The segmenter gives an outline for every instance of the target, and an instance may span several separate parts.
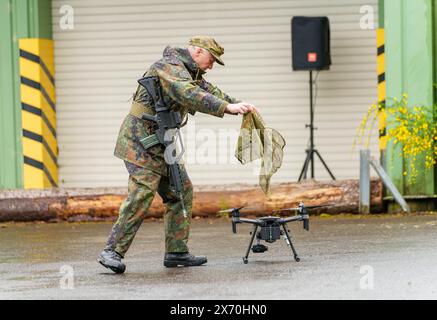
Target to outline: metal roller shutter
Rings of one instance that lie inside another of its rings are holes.
[[[255,103],[268,125],[280,131],[287,141],[282,167],[273,178],[273,182],[296,181],[304,160],[309,133],[305,126],[309,121],[308,72],[292,72],[291,65],[290,18],[296,15],[327,15],[331,24],[331,50],[333,63],[329,71],[321,71],[318,77],[315,113],[315,138],[316,146],[338,179],[359,177],[358,151],[352,152],[352,143],[358,126],[367,109],[376,99],[376,30],[360,30],[361,6],[371,4],[377,16],[377,0],[260,0],[252,1],[175,0],[155,1],[133,0],[71,0],[67,3],[74,8],[74,30],[61,30],[59,26],[60,8],[66,1],[54,0],[53,5],[56,75],[60,186],[72,187],[126,186],[127,175],[122,162],[113,156],[114,145],[120,125],[130,106],[128,101],[136,86],[136,81],[147,67],[162,55],[162,50],[167,44],[185,45],[190,37],[197,34],[207,34],[215,37],[225,48],[226,68],[218,65],[205,77],[232,96]],[[241,118],[228,115],[223,119],[198,114],[190,119],[190,127],[183,129],[189,155],[197,154],[197,158],[190,157],[186,161],[190,176],[194,184],[257,183],[254,166],[240,166],[233,154]],[[330,178],[316,159],[316,179],[321,180]],[[201,157],[207,150],[214,156],[207,161]],[[375,138],[371,151],[377,155],[377,142]],[[196,135],[187,131],[195,125]],[[195,149],[193,143],[194,139],[198,140]],[[228,161],[223,155],[226,148]]]

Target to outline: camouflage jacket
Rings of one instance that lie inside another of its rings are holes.
[[[198,111],[219,117],[223,117],[226,106],[230,103],[239,102],[223,92],[215,86],[203,79],[204,72],[198,68],[196,63],[191,57],[187,49],[181,48],[166,47],[162,58],[156,62],[146,71],[145,75],[159,77],[165,101],[167,105],[174,110],[180,112],[183,119],[187,116],[187,112],[193,115]],[[164,159],[164,148],[161,144],[145,150],[138,140],[153,133],[153,123],[146,120],[142,120],[128,113],[121,125],[114,154],[118,158],[167,176],[167,166]],[[150,107],[150,100],[146,90],[139,85],[134,96],[134,101]]]

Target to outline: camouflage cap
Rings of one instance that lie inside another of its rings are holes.
[[[220,57],[224,52],[224,48],[219,45],[214,38],[207,36],[195,36],[190,39],[189,44],[195,46],[203,48],[207,50],[213,55],[217,62],[218,63],[224,66],[225,65],[223,61]]]

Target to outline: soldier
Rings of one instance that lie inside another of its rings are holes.
[[[198,266],[207,262],[206,257],[201,257],[190,254],[187,244],[190,226],[193,192],[192,184],[185,171],[184,166],[180,164],[184,179],[183,201],[188,214],[185,218],[180,199],[173,191],[169,178],[167,164],[164,157],[164,146],[160,144],[149,147],[138,140],[152,135],[155,129],[155,123],[141,118],[141,114],[155,114],[145,87],[139,86],[134,96],[131,109],[121,126],[115,149],[115,156],[123,160],[129,173],[128,196],[121,206],[118,219],[114,225],[108,239],[106,247],[101,253],[98,259],[99,263],[117,273],[124,273],[125,267],[122,261],[148,211],[156,192],[160,195],[165,206],[164,222],[165,226],[165,250],[164,267],[191,266]],[[158,76],[165,102],[172,110],[179,111],[183,120],[189,113],[194,115],[197,111],[223,118],[224,114],[242,114],[256,110],[252,104],[235,100],[201,77],[208,69],[212,69],[214,62],[224,65],[221,57],[225,50],[212,38],[205,36],[196,36],[191,39],[187,48],[166,47],[162,58],[156,62],[146,71],[145,76]]]

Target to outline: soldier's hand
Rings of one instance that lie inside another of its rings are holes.
[[[255,111],[257,111],[256,107],[252,104],[244,101],[241,102],[241,103],[248,107],[250,111],[250,112]]]
[[[241,102],[239,103],[233,104],[229,104],[226,109],[226,112],[232,114],[244,114],[248,112],[251,112],[257,109],[251,104],[245,102]]]

